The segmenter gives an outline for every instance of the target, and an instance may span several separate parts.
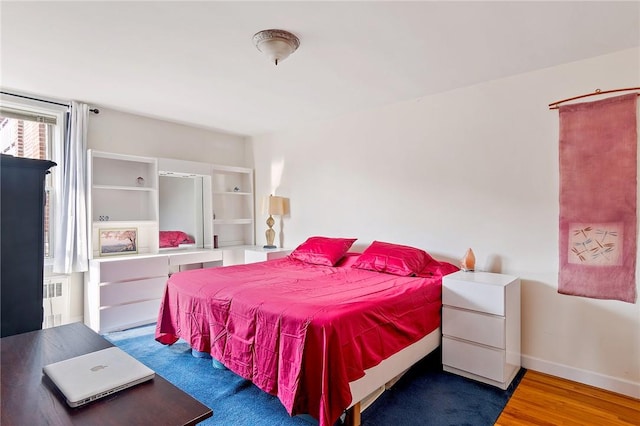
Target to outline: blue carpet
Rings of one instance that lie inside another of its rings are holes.
[[[154,341],[155,326],[146,326],[124,331],[105,334],[106,338],[151,368],[157,373],[204,404],[213,409],[213,417],[200,424],[207,426],[220,425],[231,426],[310,426],[314,423],[304,416],[290,417],[277,398],[264,393],[251,383],[226,370],[212,368],[212,359],[194,358],[189,347],[182,339],[169,347]],[[493,425],[519,382],[525,370],[521,370],[511,386],[505,391],[442,371],[439,350],[433,353],[411,368],[405,376],[373,403],[362,415],[363,426],[461,425],[480,426]]]

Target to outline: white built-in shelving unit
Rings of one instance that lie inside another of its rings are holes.
[[[253,180],[253,170],[248,168],[223,166],[216,165],[212,167],[213,201],[213,216],[214,232],[217,236],[219,247],[254,245],[254,203]]]
[[[158,253],[158,182],[157,159],[153,158],[131,156],[90,150],[89,154],[88,179],[88,215],[91,228],[89,245],[91,249],[90,254],[92,258],[99,257],[99,229],[111,229],[138,228],[138,253]]]
[[[129,328],[156,321],[160,302],[168,276],[177,270],[224,265],[223,256],[236,257],[235,247],[244,253],[245,248],[254,244],[253,169],[170,159],[144,157],[88,150],[88,216],[91,228],[89,243],[90,251],[89,272],[85,274],[85,324],[100,333]],[[137,229],[137,245],[135,253],[105,256],[100,253],[100,230]],[[195,244],[187,248],[159,249],[159,234],[161,230],[183,231],[195,238]]]

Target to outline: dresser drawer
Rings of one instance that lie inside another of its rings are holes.
[[[96,266],[99,273],[99,283],[124,281],[163,276],[168,276],[168,260],[166,256],[155,256],[153,257],[129,258],[116,260],[110,259],[107,261],[98,261]]]
[[[178,265],[184,265],[200,263],[204,263],[218,261],[222,260],[222,251],[215,251],[198,251],[178,253],[173,253],[169,254],[169,264],[173,266]]]
[[[157,321],[160,303],[161,298],[147,301],[105,308],[100,308],[100,333],[134,327],[145,324],[153,323]]]
[[[464,274],[465,279],[457,279],[446,276],[443,280],[442,296],[443,304],[456,307],[504,316],[505,312],[505,293],[503,285],[496,285],[491,282],[483,282],[476,280],[480,274],[485,278],[487,277],[491,278],[494,274],[487,274],[470,272],[468,273],[457,273],[452,275]]]
[[[505,351],[483,346],[481,346],[466,342],[450,338],[445,336],[443,339],[443,347],[442,352],[443,364],[452,367],[462,370],[499,382],[505,382]]]
[[[152,278],[143,280],[104,284],[100,286],[100,303],[101,307],[119,305],[125,303],[129,303],[137,301],[142,301],[152,299],[158,299],[162,297],[167,279],[165,276],[158,278]]]

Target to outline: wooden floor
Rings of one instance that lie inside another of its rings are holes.
[[[523,425],[595,425],[599,426],[614,425],[640,425],[640,400],[613,393],[608,391],[528,370],[495,424],[500,426]]]

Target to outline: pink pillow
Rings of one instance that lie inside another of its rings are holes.
[[[413,247],[377,241],[374,241],[361,255],[352,267],[360,269],[370,270],[403,276],[417,275],[424,269],[426,265],[433,261],[433,258],[423,250]]]
[[[417,276],[424,277],[431,277],[435,276],[442,277],[449,274],[461,270],[458,267],[448,262],[442,261],[436,261],[435,258],[433,262],[428,263],[422,271]]]
[[[289,256],[289,258],[299,260],[308,263],[330,266],[334,266],[345,254],[356,240],[355,238],[333,238],[316,236],[308,238],[305,242],[298,246]]]
[[[353,252],[348,252],[333,266],[344,268],[350,268],[357,260],[361,253]]]

